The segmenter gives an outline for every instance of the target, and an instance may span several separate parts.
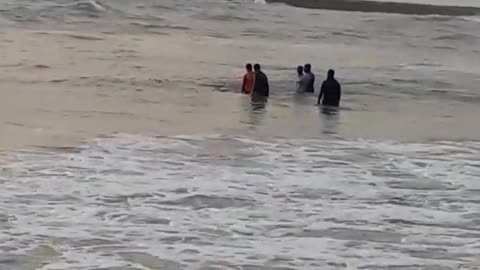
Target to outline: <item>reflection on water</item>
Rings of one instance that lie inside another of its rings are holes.
[[[327,134],[338,134],[337,129],[339,124],[340,124],[339,120],[339,116],[340,112],[339,108],[326,106],[321,106],[319,109],[321,120],[322,118],[322,133]]]
[[[265,118],[267,105],[266,100],[263,100],[263,102],[254,102],[254,100],[249,97],[245,96],[247,97],[242,98],[241,105],[243,111],[247,114],[248,118],[245,123],[249,125],[251,129],[256,129],[263,124],[263,122]]]

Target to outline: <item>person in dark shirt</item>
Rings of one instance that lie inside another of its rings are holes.
[[[327,78],[322,84],[320,93],[318,99],[317,105],[319,105],[322,101],[322,105],[336,107],[338,107],[340,102],[341,96],[341,87],[337,80],[334,77],[335,73],[334,70],[329,70],[328,73]]]
[[[307,84],[305,90],[305,92],[310,93],[314,93],[314,91],[315,75],[312,73],[311,68],[311,64],[305,64],[304,67],[304,73],[306,78]]]
[[[252,98],[267,98],[269,95],[269,85],[267,76],[261,70],[261,68],[259,64],[254,64],[255,77],[253,91]]]

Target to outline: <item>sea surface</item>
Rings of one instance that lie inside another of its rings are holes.
[[[36,106],[35,116],[12,115],[6,126],[45,136],[58,127],[64,137],[80,134],[81,143],[36,143],[0,152],[0,270],[33,270],[262,269],[384,269],[407,270],[480,269],[480,11],[479,1],[418,1],[390,3],[366,2],[359,12],[346,1],[330,1],[126,0],[78,1],[70,0],[0,0],[0,68],[4,91],[17,91],[12,96],[13,107]],[[296,65],[311,62],[317,75],[317,91],[327,69],[334,68],[343,87],[342,107],[337,110],[315,107],[316,96],[294,94]],[[265,106],[254,106],[238,92],[245,62],[260,62],[270,79],[272,96]],[[27,94],[37,92],[36,100]]]

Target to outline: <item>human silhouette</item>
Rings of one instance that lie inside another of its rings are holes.
[[[261,67],[258,63],[254,65],[255,77],[253,91],[252,96],[252,100],[264,99],[268,98],[269,94],[269,83],[266,74],[261,71]]]
[[[311,64],[305,64],[304,67],[304,71],[307,82],[305,83],[307,84],[305,90],[305,92],[310,93],[314,93],[314,89],[315,77],[314,73],[311,70]]]
[[[327,74],[327,78],[322,84],[320,92],[318,99],[317,105],[321,104],[327,106],[338,107],[340,102],[341,96],[341,87],[337,80],[334,78],[335,74],[334,70],[330,69]]]
[[[246,73],[243,78],[243,80],[241,92],[245,94],[251,94],[253,91],[254,83],[254,79],[255,75],[252,69],[252,64],[248,63],[245,67],[246,69]]]

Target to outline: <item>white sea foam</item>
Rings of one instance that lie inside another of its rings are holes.
[[[112,269],[129,265],[137,269],[214,269],[220,267],[259,269],[264,266],[317,269],[360,268],[370,269],[397,266],[400,270],[415,266],[439,269],[456,269],[461,265],[468,270],[478,266],[479,231],[480,143],[439,142],[428,144],[409,144],[385,141],[299,140],[281,140],[259,141],[249,138],[186,136],[157,138],[123,135],[115,138],[99,139],[81,148],[57,148],[18,152],[17,161],[2,171],[3,192],[0,196],[2,227],[0,235],[6,254],[23,257],[4,263],[8,269],[21,269],[24,264],[45,265],[42,269]],[[48,247],[48,251],[34,256],[39,247]]]

